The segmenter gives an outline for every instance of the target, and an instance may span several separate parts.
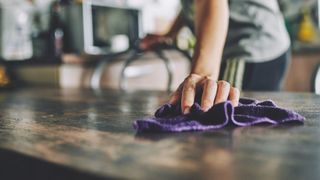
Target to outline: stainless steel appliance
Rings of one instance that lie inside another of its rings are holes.
[[[138,8],[133,8],[128,6],[124,3],[120,4],[114,3],[113,1],[97,0],[86,0],[81,4],[69,6],[65,9],[65,19],[69,35],[68,39],[71,51],[78,53],[82,53],[98,55],[104,55],[112,53],[118,49],[112,46],[120,46],[130,48],[134,47],[141,35],[140,24],[141,20],[140,11]],[[128,46],[124,46],[126,42]],[[122,48],[121,50],[126,50]]]

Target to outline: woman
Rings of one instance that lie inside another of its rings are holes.
[[[289,53],[290,41],[284,25],[283,18],[279,9],[277,0],[193,0],[182,0],[183,9],[177,18],[169,32],[163,36],[155,35],[148,35],[141,43],[141,48],[146,50],[151,48],[158,43],[164,43],[170,41],[175,38],[180,28],[185,24],[189,25],[194,31],[196,36],[197,42],[194,53],[192,66],[190,74],[173,94],[170,100],[171,104],[181,102],[181,106],[183,113],[188,113],[194,102],[195,97],[201,95],[201,107],[205,112],[213,105],[230,99],[234,106],[237,106],[240,94],[238,89],[249,90],[279,90],[290,58]]]

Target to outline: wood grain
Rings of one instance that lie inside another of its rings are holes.
[[[304,125],[263,126],[239,128],[230,128],[207,132],[201,132],[169,134],[136,134],[132,127],[133,120],[152,114],[155,109],[167,100],[168,94],[164,92],[148,91],[121,92],[108,90],[97,92],[89,90],[32,88],[0,93],[0,177],[12,178],[41,179],[102,179],[106,178],[145,179],[320,179],[320,97],[313,94],[303,93],[264,93],[246,92],[243,96],[257,98],[261,100],[272,99],[281,106],[298,111],[307,118]]]

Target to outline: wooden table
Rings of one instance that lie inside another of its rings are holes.
[[[273,127],[266,126],[224,129],[208,132],[201,132],[166,134],[152,134],[136,135],[132,127],[133,120],[152,114],[154,110],[166,100],[168,94],[164,92],[150,92],[142,91],[122,93],[117,91],[111,91],[96,92],[88,90],[72,90],[31,88],[0,93],[0,179],[94,179],[115,178],[138,179],[265,179],[320,179],[320,97],[312,94],[294,93],[245,93],[244,96],[257,98],[262,100],[271,98],[281,106],[296,110],[307,118],[304,125],[289,125]]]

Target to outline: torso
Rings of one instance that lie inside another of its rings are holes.
[[[240,58],[250,62],[259,62],[268,61],[276,58],[284,53],[289,49],[290,43],[289,37],[284,24],[283,17],[279,8],[277,0],[229,0],[230,17],[229,24],[229,28],[223,56],[223,59]],[[192,0],[182,0],[183,10],[185,16],[191,27],[193,24],[193,11]]]

